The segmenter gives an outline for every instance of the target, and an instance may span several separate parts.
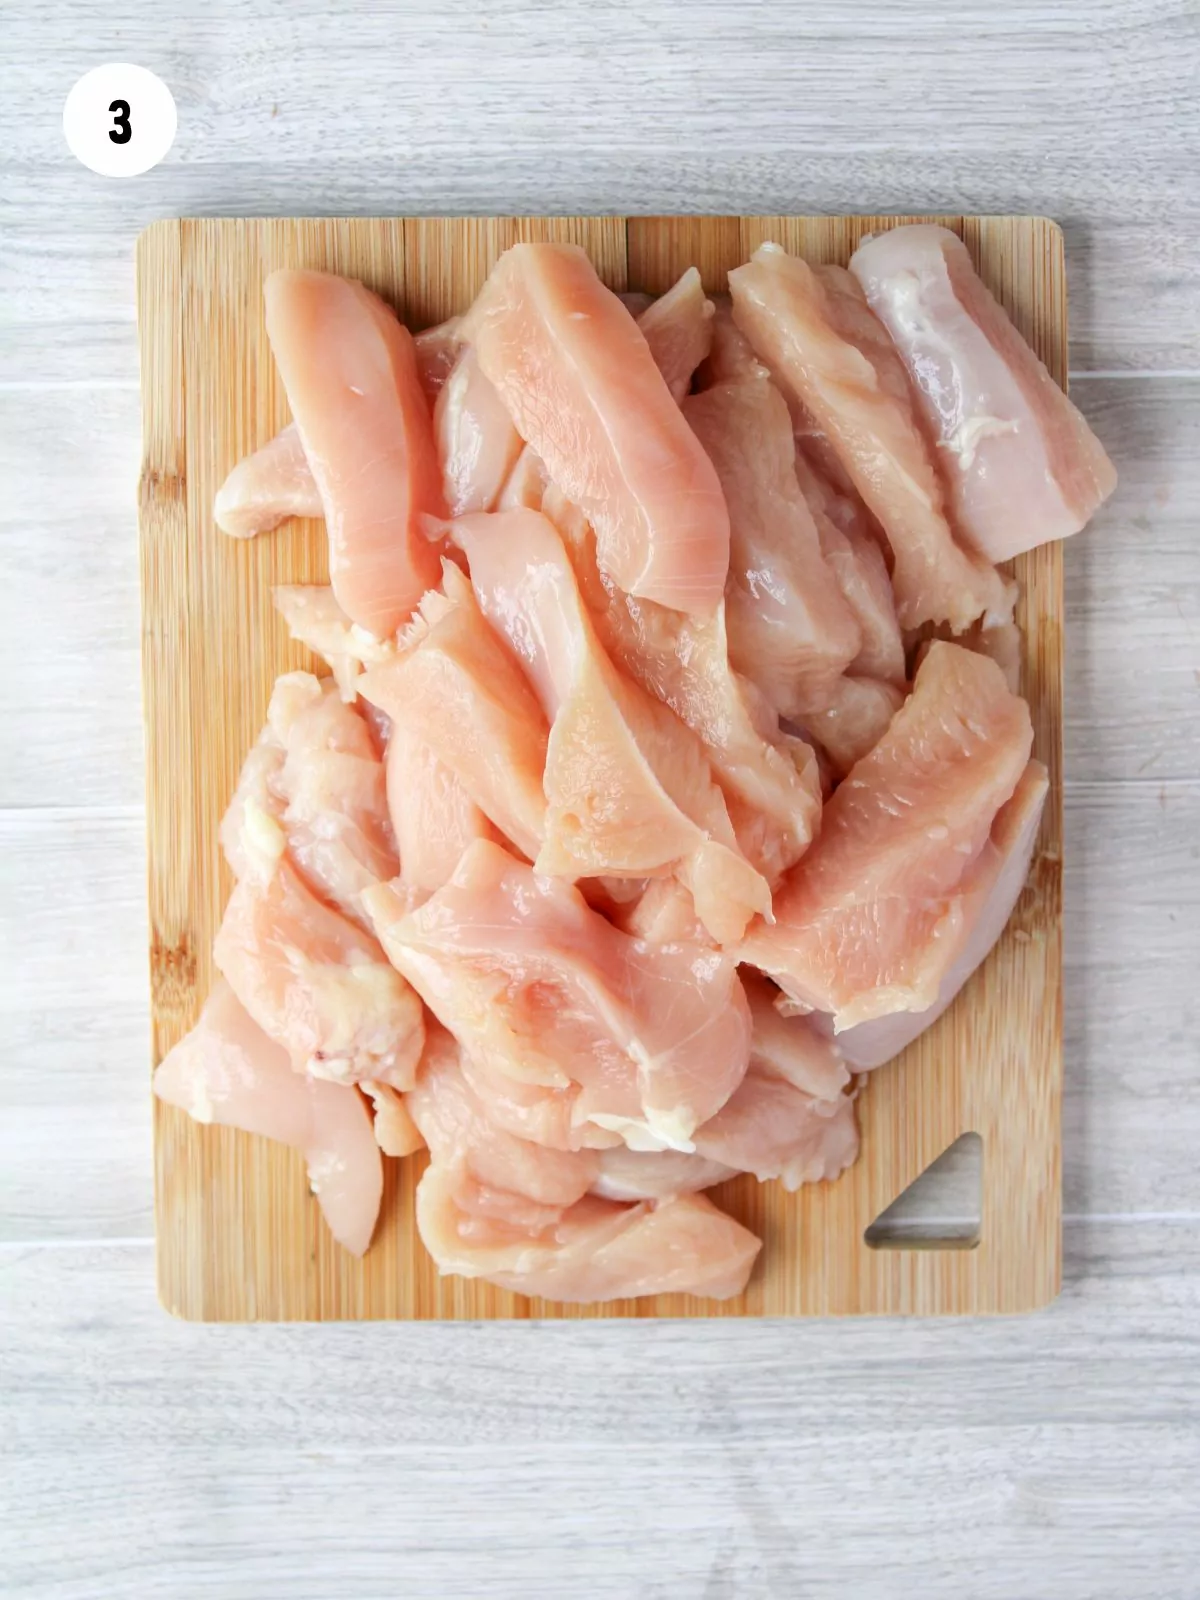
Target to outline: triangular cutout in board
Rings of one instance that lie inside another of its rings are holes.
[[[983,1141],[977,1133],[969,1132],[960,1136],[940,1155],[869,1225],[863,1237],[869,1247],[877,1249],[914,1248],[970,1249],[979,1243],[982,1214],[982,1181]]]

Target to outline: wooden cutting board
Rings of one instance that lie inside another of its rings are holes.
[[[415,1235],[413,1197],[421,1162],[389,1162],[382,1219],[372,1249],[361,1263],[333,1243],[309,1194],[300,1157],[264,1140],[205,1126],[155,1102],[158,1287],[166,1308],[188,1319],[532,1318],[546,1316],[696,1316],[1012,1312],[1043,1306],[1060,1287],[1062,553],[1053,545],[1021,558],[1024,693],[1032,706],[1036,750],[1053,779],[1035,867],[1006,935],[948,1013],[898,1060],[873,1074],[861,1099],[862,1158],[840,1181],[790,1194],[743,1176],[714,1196],[765,1241],[759,1265],[743,1298],[722,1304],[674,1296],[580,1308],[542,1303],[438,1273]],[[326,579],[324,526],[297,522],[248,544],[220,535],[210,514],[215,491],[229,469],[290,419],[264,331],[262,283],[276,266],[314,266],[359,278],[392,301],[414,329],[466,308],[501,251],[520,239],[575,240],[613,288],[662,292],[693,262],[711,291],[766,238],[815,261],[845,262],[862,236],[897,218],[684,218],[180,220],[154,224],[137,245],[144,429],[140,493],[154,1063],[193,1025],[214,975],[210,949],[231,880],[216,843],[218,824],[279,672],[314,664],[288,637],[271,604],[272,584]],[[937,217],[962,235],[987,281],[1060,383],[1066,382],[1066,310],[1061,231],[1047,219]],[[959,1136],[971,1130],[983,1139],[982,1226],[968,1247],[871,1248],[863,1237],[870,1223]]]

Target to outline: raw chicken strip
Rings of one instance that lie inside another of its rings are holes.
[[[751,344],[734,323],[731,300],[727,294],[714,297],[714,313],[711,325],[711,344],[709,354],[696,373],[697,389],[702,390],[727,384],[749,382],[770,378],[770,373],[758,358]]]
[[[737,1176],[734,1170],[698,1155],[675,1151],[647,1152],[633,1151],[622,1145],[598,1153],[598,1174],[590,1192],[607,1200],[627,1203],[648,1200],[662,1200],[703,1190]]]
[[[544,780],[547,805],[544,841],[535,863],[540,872],[571,878],[605,875],[643,877],[671,870],[692,890],[702,922],[718,941],[738,938],[754,912],[770,909],[770,887],[738,850],[726,807],[698,741],[679,719],[616,671],[599,642],[562,540],[553,524],[540,513],[519,509],[500,514],[457,519],[451,533],[467,555],[475,591],[485,615],[506,638],[534,686],[551,723]]]
[[[954,637],[953,642],[984,655],[995,662],[1002,670],[1009,688],[1015,693],[1020,692],[1023,646],[1021,630],[1015,621],[1008,621],[989,628],[983,628],[977,623],[964,633]],[[929,645],[934,638],[943,637],[940,631],[924,636],[925,630],[916,636],[910,635],[908,642],[913,652],[913,667],[915,671],[928,652]]]
[[[417,1191],[417,1220],[420,1236],[442,1273],[484,1279],[510,1291],[563,1303],[586,1303],[664,1293],[685,1293],[723,1300],[743,1292],[761,1244],[751,1233],[700,1195],[682,1196],[654,1205],[621,1206],[590,1196],[567,1209],[555,1224],[536,1234],[496,1224],[485,1234],[477,1218],[460,1204],[461,1175],[433,1165],[422,1178]]]
[[[428,408],[418,378],[412,337],[383,303],[357,283],[325,273],[283,270],[272,273],[265,286],[267,332],[325,511],[332,587],[340,605],[358,625],[383,638],[407,620],[426,589],[437,581],[439,558],[422,531],[421,516],[444,511]]]
[[[477,1056],[462,1051],[460,1058],[461,1070],[477,1096],[487,1105],[489,1118],[496,1126],[534,1143],[558,1150],[602,1149],[622,1145],[624,1141],[619,1133],[579,1119],[579,1087],[573,1084],[558,1088],[521,1081]]]
[[[464,342],[461,333],[461,317],[452,317],[443,322],[414,335],[414,353],[418,379],[431,411],[458,358]]]
[[[499,839],[482,810],[472,800],[454,772],[442,762],[428,743],[402,717],[394,721],[386,758],[386,787],[388,808],[398,848],[403,882],[419,896],[434,892],[450,879],[466,847],[476,839]]]
[[[763,378],[708,389],[684,402],[684,414],[716,466],[730,511],[731,549],[726,614],[731,664],[758,687],[781,716],[794,716],[815,697],[824,694],[860,651],[861,633],[821,552],[818,531],[796,480],[794,443],[789,415],[781,395],[769,381]]]
[[[361,892],[370,884],[391,879],[400,869],[385,796],[385,774],[369,730],[360,712],[342,701],[333,686],[306,673],[291,673],[277,679],[268,710],[268,728],[285,753],[274,787],[284,805],[281,818],[290,857],[311,887],[353,919],[365,924],[360,901]]]
[[[499,1128],[491,1118],[487,1102],[476,1094],[460,1068],[458,1043],[436,1024],[431,1027],[416,1086],[407,1097],[408,1108],[429,1147],[434,1165],[456,1169],[471,1179],[469,1201],[460,1190],[459,1204],[485,1218],[537,1230],[554,1224],[563,1210],[585,1196],[599,1173],[598,1157],[595,1151],[564,1152],[531,1142]]]
[[[329,665],[344,700],[351,703],[357,695],[357,681],[365,665],[379,665],[396,654],[394,640],[382,640],[355,624],[342,609],[329,586],[278,585],[272,591],[275,608],[284,619],[292,637],[316,653]]]
[[[492,510],[524,445],[495,389],[481,371],[474,350],[466,346],[437,397],[433,418],[436,448],[441,466],[444,499],[451,515]]]
[[[911,629],[927,621],[947,621],[958,632],[982,615],[998,619],[1011,612],[1011,593],[995,569],[956,546],[944,512],[941,488],[916,418],[904,371],[883,330],[860,299],[829,268],[819,278],[808,265],[774,245],[763,244],[748,263],[729,274],[736,322],[774,373],[805,406],[832,443],[860,494],[885,529],[895,557],[893,580],[900,626]]]
[[[224,481],[214,501],[214,518],[220,530],[234,537],[247,538],[272,530],[288,517],[321,518],[325,512],[295,424],[290,424],[268,443],[239,462]]]
[[[904,700],[904,692],[893,684],[874,679],[847,675],[839,679],[828,694],[806,712],[802,724],[804,731],[823,751],[834,779],[840,780],[879,743]]]
[[[382,1197],[382,1166],[365,1103],[354,1089],[294,1072],[286,1052],[259,1028],[224,981],[217,980],[195,1028],[169,1052],[154,1074],[153,1089],[159,1100],[184,1110],[198,1122],[233,1127],[297,1148],[306,1161],[309,1182],[335,1240],[360,1257],[370,1244]]]
[[[691,266],[668,292],[656,300],[638,316],[638,325],[649,346],[653,357],[674,399],[680,403],[690,388],[693,374],[708,355],[712,344],[713,304],[706,298],[698,270]]]
[[[933,225],[899,227],[861,244],[850,265],[904,360],[926,427],[937,442],[955,524],[964,541],[992,561],[1005,561],[1042,543],[1077,533],[1116,488],[1116,470],[1083,417],[1060,389],[975,272],[967,249],[953,233]]]
[[[891,582],[883,554],[876,540],[864,530],[853,508],[848,517],[838,512],[841,498],[813,467],[802,451],[796,450],[795,465],[797,479],[817,529],[821,551],[860,630],[861,644],[858,655],[848,664],[850,673],[902,686],[906,680],[904,644],[896,614]]]
[[[404,1158],[424,1148],[426,1143],[407,1109],[404,1095],[391,1086],[371,1080],[364,1080],[358,1087],[371,1098],[374,1109],[373,1131],[376,1142],[383,1153],[396,1158]]]
[[[777,1178],[790,1193],[805,1184],[833,1179],[855,1161],[860,1147],[853,1100],[845,1094],[832,1101],[815,1099],[784,1080],[763,1074],[752,1064],[744,1080],[725,1107],[695,1134],[696,1152],[703,1157],[755,1175],[760,1182]]]
[[[522,450],[501,490],[497,503],[497,510],[507,510],[522,506],[536,510],[541,509],[547,485],[547,479],[544,463],[527,444]]]
[[[468,583],[457,568],[447,561],[443,575],[445,594],[433,591],[426,596],[401,656],[363,675],[359,693],[420,739],[457,778],[464,791],[509,840],[532,859],[538,854],[544,830],[546,803],[542,788],[547,736],[546,718],[524,678],[480,612]]]
[[[363,921],[358,895],[370,883],[389,880],[399,868],[384,797],[384,773],[364,717],[340,699],[332,685],[303,672],[280,676],[273,691],[265,727],[244,763],[238,786],[220,827],[220,842],[238,878],[261,868],[268,872],[285,848],[311,889],[359,922]]]
[[[389,956],[472,1059],[518,1080],[558,1090],[580,1085],[575,1124],[588,1120],[622,1135],[632,1147],[687,1149],[694,1128],[723,1105],[744,1074],[749,1051],[749,1014],[732,961],[711,949],[689,945],[651,946],[626,937],[590,908],[575,888],[537,874],[493,844],[472,844],[449,884],[409,916],[401,898],[387,885],[368,892],[367,903]]]
[[[563,535],[579,585],[606,651],[619,668],[672,711],[700,738],[727,804],[739,849],[770,884],[798,859],[811,840],[820,816],[820,786],[813,753],[802,741],[779,732],[777,719],[752,685],[730,669],[723,604],[711,618],[697,619],[624,594],[598,571],[591,525],[552,487],[546,493],[544,509]]]
[[[375,1079],[401,1089],[410,1088],[424,1040],[422,1007],[412,989],[387,961],[376,940],[315,897],[283,855],[268,874],[256,872],[241,878],[233,890],[213,948],[216,964],[256,1023],[287,1051],[297,1069],[341,1084]]]
[[[916,676],[913,692],[876,748],[854,768],[825,807],[820,835],[775,898],[775,926],[754,925],[740,956],[771,974],[796,1002],[833,1015],[837,1030],[893,1012],[928,1010],[961,944],[971,877],[999,809],[1014,791],[1029,758],[1033,734],[1027,705],[1009,691],[998,667],[986,658],[951,644],[936,642]]]
[[[701,944],[709,942],[709,937],[697,919],[694,901],[689,891],[677,879],[664,878],[649,881],[634,901],[610,914],[610,919],[624,933],[652,944],[664,944],[681,942]]]
[[[516,245],[502,256],[466,320],[482,369],[496,386],[518,430],[546,463],[548,474],[596,527],[601,565],[626,591],[684,611],[709,614],[720,600],[729,564],[729,521],[716,473],[681,416],[640,330],[618,299],[603,286],[583,250],[568,245]]]
[[[743,968],[740,973],[750,1009],[752,1022],[751,1064],[761,1075],[785,1081],[816,1100],[835,1101],[850,1084],[851,1075],[844,1062],[840,1039],[836,1044],[806,1016],[784,1016],[777,1005],[781,992],[751,968]]]
[[[1028,876],[1048,786],[1048,774],[1040,762],[1030,761],[1011,799],[998,811],[989,839],[972,873],[971,888],[964,904],[964,935],[959,952],[942,978],[934,1004],[922,1013],[903,1012],[859,1024],[837,1035],[837,1045],[846,1060],[861,1071],[874,1068],[893,1058],[940,1017],[993,948],[1005,928]],[[827,1024],[828,1018],[813,1019]]]
[[[790,1192],[807,1183],[834,1178],[858,1157],[858,1135],[852,1099],[843,1092],[851,1079],[838,1049],[807,1017],[783,1017],[775,1006],[771,985],[748,969],[742,974],[753,1022],[750,1064],[745,1079],[724,1107],[694,1134],[697,1153],[738,1170],[752,1172],[760,1181],[779,1178]]]

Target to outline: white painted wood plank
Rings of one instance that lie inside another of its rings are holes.
[[[202,1329],[171,1322],[154,1303],[149,1248],[6,1250],[0,1314],[0,1384],[6,1397],[7,1502],[0,1566],[4,1594],[62,1600],[220,1595],[223,1600],[347,1600],[403,1594],[449,1600],[515,1597],[674,1600],[680,1596],[894,1600],[894,1596],[1192,1600],[1200,1534],[1193,1510],[1200,1444],[1200,1232],[1194,1227],[1091,1227],[1068,1229],[1067,1285],[1057,1306],[1037,1318],[941,1323],[542,1325]]]
[[[0,586],[0,676],[24,689],[13,697],[0,730],[0,805],[140,804],[143,795],[135,510],[138,425],[136,390],[80,387],[0,392],[0,551],[17,580]],[[1076,397],[1106,442],[1122,474],[1117,499],[1066,551],[1067,665],[1065,742],[1067,775],[1080,781],[1148,777],[1161,781],[1200,776],[1200,555],[1195,508],[1200,501],[1200,380],[1108,379],[1077,383]]]
[[[15,18],[6,35],[9,92],[0,108],[7,181],[0,202],[0,313],[8,322],[107,325],[132,320],[132,238],[153,217],[178,214],[440,211],[764,211],[945,209],[1049,212],[1067,226],[1075,367],[1200,367],[1200,195],[1193,180],[1200,151],[1200,18],[1180,0],[1098,0],[1061,7],[1030,0],[998,12],[985,0],[942,7],[891,0],[865,5],[775,3],[599,5],[577,0],[512,9],[501,0],[437,7],[408,3],[342,8],[335,38],[322,5],[214,7],[197,0],[174,7],[169,31],[154,8],[124,0],[113,9],[81,3]],[[82,169],[67,152],[46,95],[111,54],[115,37],[129,57],[158,70],[173,87],[181,113],[178,140],[165,165],[131,184],[105,183]],[[69,347],[56,337],[43,360],[56,372]]]
[[[0,1239],[95,1238],[148,1234],[152,1228],[149,1155],[146,928],[141,815],[135,811],[101,816],[33,811],[0,815],[0,942],[22,954],[19,963],[0,963],[0,1022],[8,1048],[0,1086]],[[1193,1090],[1200,1077],[1200,783],[1069,785],[1066,797],[1066,1091],[1064,1117],[1065,1204],[1069,1213],[1200,1213],[1200,1105]],[[958,1189],[940,1197],[950,1216],[958,1210]]]

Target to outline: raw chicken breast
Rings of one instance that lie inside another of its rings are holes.
[[[723,1105],[744,1074],[749,1051],[749,1015],[733,962],[711,949],[689,945],[651,946],[623,935],[589,907],[574,887],[539,875],[491,843],[472,844],[449,883],[413,914],[387,885],[368,892],[367,903],[389,956],[472,1059],[518,1080],[560,1091],[579,1085],[574,1120],[619,1132],[632,1147],[687,1149],[695,1127]]]
[[[376,1142],[383,1153],[396,1158],[404,1158],[424,1148],[426,1143],[407,1109],[404,1095],[391,1086],[371,1080],[363,1080],[358,1087],[372,1100],[374,1110],[373,1129]]]
[[[556,1223],[536,1234],[496,1223],[487,1228],[462,1203],[462,1175],[431,1165],[417,1189],[417,1220],[420,1236],[442,1273],[484,1279],[510,1291],[564,1303],[585,1303],[665,1293],[684,1293],[722,1300],[743,1292],[761,1244],[751,1233],[700,1195],[681,1196],[655,1205],[622,1206],[591,1196],[564,1211]]]
[[[865,242],[854,255],[850,266],[904,361],[927,429],[937,443],[955,525],[962,538],[990,561],[1005,561],[1042,543],[1077,533],[1116,488],[1116,470],[1083,417],[1060,389],[975,272],[967,248],[951,231],[933,225],[902,226]]]
[[[273,529],[288,517],[317,518],[324,515],[323,506],[295,424],[290,424],[268,443],[238,463],[224,481],[214,501],[214,519],[221,530],[234,537],[248,538]]]
[[[342,701],[333,685],[304,672],[280,676],[272,693],[264,736],[276,741],[284,755],[272,786],[282,805],[280,817],[290,857],[311,888],[355,920],[366,925],[359,898],[368,885],[395,877],[399,864],[386,801],[384,770],[368,727],[359,711]]]
[[[283,855],[268,873],[255,872],[240,879],[233,891],[214,945],[214,961],[256,1023],[287,1051],[297,1069],[341,1084],[375,1079],[402,1089],[410,1088],[424,1039],[422,1006],[411,988],[387,961],[376,940],[315,897]]]
[[[684,414],[716,466],[730,512],[731,547],[726,613],[731,664],[761,690],[779,714],[791,717],[832,685],[861,649],[861,632],[822,554],[817,529],[796,480],[794,443],[789,415],[781,395],[766,378],[711,388],[684,401]]]
[[[370,1244],[382,1197],[382,1166],[365,1103],[354,1089],[294,1072],[286,1052],[259,1028],[224,981],[217,980],[195,1028],[169,1052],[154,1074],[153,1089],[159,1100],[184,1110],[198,1122],[233,1127],[297,1148],[306,1161],[310,1185],[335,1240],[360,1257]]]
[[[709,937],[697,918],[693,896],[677,879],[663,878],[649,881],[633,901],[608,913],[613,924],[632,937],[654,944],[664,944],[681,942],[701,944],[710,942]]]
[[[711,618],[697,619],[624,594],[598,571],[593,533],[583,516],[552,487],[546,493],[544,509],[563,535],[579,585],[605,649],[615,664],[657,700],[670,708],[700,739],[725,799],[739,849],[771,885],[804,852],[816,829],[820,807],[819,779],[813,754],[803,742],[779,732],[778,721],[753,686],[730,669],[723,604]]]
[[[498,390],[518,430],[546,464],[548,474],[596,527],[601,566],[628,592],[684,611],[709,614],[720,600],[728,568],[730,523],[714,468],[686,426],[640,330],[618,299],[603,286],[583,250],[567,245],[516,245],[502,256],[466,320],[482,369]]]
[[[837,1035],[837,1045],[846,1060],[860,1070],[875,1068],[894,1057],[942,1015],[1000,938],[1026,882],[1048,788],[1048,775],[1041,763],[1031,760],[1011,799],[998,812],[988,841],[971,873],[970,890],[964,898],[964,929],[959,952],[943,976],[934,1003],[922,1013],[903,1012],[859,1024]],[[826,1026],[829,1019],[818,1016],[813,1020]]]
[[[712,318],[710,352],[696,373],[697,389],[702,390],[727,384],[749,382],[771,377],[769,371],[758,358],[752,346],[733,320],[732,302],[727,294],[714,297],[714,314]]]
[[[745,967],[740,973],[750,1009],[752,1024],[751,1063],[761,1075],[785,1081],[816,1100],[835,1101],[850,1084],[851,1075],[844,1062],[840,1039],[836,1044],[807,1016],[785,1016],[778,1008],[782,993],[751,968]]]
[[[736,1176],[735,1170],[695,1154],[669,1150],[657,1152],[634,1151],[623,1145],[597,1153],[598,1173],[590,1191],[595,1195],[608,1200],[627,1203],[648,1200],[658,1201],[703,1190]]]
[[[481,1057],[464,1052],[460,1053],[460,1068],[476,1095],[487,1105],[489,1118],[496,1126],[525,1140],[557,1150],[606,1149],[624,1144],[620,1133],[585,1120],[580,1122],[579,1089],[573,1082],[560,1089],[519,1080],[506,1071],[492,1066]]]
[[[357,283],[325,273],[285,270],[273,272],[265,285],[267,331],[326,515],[331,585],[341,607],[358,625],[383,638],[407,621],[425,589],[437,582],[439,558],[422,531],[421,516],[443,512],[440,480],[428,408],[418,378],[412,337],[383,303]]]
[[[823,479],[800,449],[794,458],[797,479],[816,526],[821,552],[860,630],[861,643],[858,655],[848,664],[849,673],[903,686],[906,680],[904,643],[896,614],[891,582],[883,553],[874,537],[864,529],[855,508],[851,507],[848,517],[841,508],[845,500]]]
[[[693,374],[708,355],[712,344],[713,304],[706,298],[698,270],[691,266],[668,292],[656,300],[638,316],[638,325],[674,399],[680,403],[690,388]]]
[[[814,1010],[831,1012],[838,1033],[854,1024],[899,1011],[924,1011],[934,1003],[946,972],[961,948],[971,876],[999,809],[1014,791],[1029,758],[1032,736],[1029,709],[1007,687],[996,664],[956,645],[936,642],[918,672],[913,691],[874,750],[855,766],[824,808],[821,834],[774,899],[775,925],[755,924],[741,949],[742,958],[773,975],[793,999]]]
[[[449,1034],[435,1024],[431,1027],[416,1086],[407,1097],[408,1107],[431,1152],[433,1164],[465,1174],[472,1182],[458,1193],[459,1205],[486,1219],[537,1230],[554,1224],[563,1210],[583,1197],[599,1174],[598,1155],[593,1151],[564,1152],[533,1143],[498,1127],[491,1118],[487,1101],[476,1094],[459,1066],[459,1046]]]
[[[462,350],[455,365],[437,397],[434,413],[435,441],[441,466],[444,499],[451,515],[492,510],[524,446],[496,390],[481,371],[474,351],[469,345]]]
[[[403,724],[453,773],[464,791],[500,831],[531,859],[538,854],[544,833],[546,804],[542,786],[547,736],[546,718],[524,678],[480,612],[469,585],[459,570],[447,561],[443,575],[445,594],[433,590],[426,596],[401,656],[365,674],[359,684],[361,694],[388,714],[396,726]]]
[[[541,509],[547,485],[545,466],[536,452],[526,445],[522,450],[501,490],[497,503],[497,510],[508,510],[521,506],[536,510]]]
[[[357,681],[365,665],[378,665],[396,654],[395,641],[380,639],[351,621],[338,603],[329,586],[278,585],[272,590],[274,605],[286,623],[292,637],[316,653],[329,665],[344,700],[351,703],[357,695]]]
[[[858,1135],[852,1100],[844,1091],[851,1078],[838,1049],[807,1017],[783,1017],[775,1006],[772,986],[747,968],[742,979],[750,1006],[753,1028],[750,1063],[744,1081],[717,1115],[695,1132],[696,1153],[763,1180],[779,1178],[790,1192],[804,1184],[834,1178],[858,1157]]]
[[[1012,620],[985,629],[977,623],[964,633],[954,637],[953,642],[986,656],[999,666],[1010,689],[1017,694],[1020,690],[1023,650],[1023,640],[1019,626]],[[928,633],[922,629],[918,635],[909,635],[907,642],[912,652],[914,673],[924,658],[933,639],[945,636],[939,631]]]
[[[439,394],[454,367],[464,342],[461,333],[461,318],[456,316],[414,335],[414,353],[418,379],[431,412],[435,405]]]
[[[473,586],[485,615],[505,637],[526,671],[551,722],[544,781],[547,804],[544,840],[535,864],[540,872],[571,878],[600,875],[642,877],[672,870],[692,890],[702,922],[719,941],[738,938],[754,912],[770,909],[770,887],[738,850],[726,807],[698,741],[680,720],[614,669],[599,642],[561,538],[547,517],[524,508],[505,513],[457,519],[451,534],[467,554]]]
[[[696,1154],[738,1170],[752,1173],[760,1182],[777,1178],[790,1193],[804,1184],[834,1179],[858,1158],[859,1138],[852,1098],[844,1094],[832,1101],[818,1100],[783,1079],[765,1075],[752,1064],[742,1084],[718,1114],[695,1133]]]
[[[958,632],[982,615],[998,619],[1011,612],[1011,594],[1003,579],[985,562],[957,547],[945,516],[941,488],[915,414],[904,371],[881,325],[875,322],[850,276],[828,268],[819,277],[806,263],[764,243],[748,263],[729,274],[735,320],[773,373],[805,407],[831,442],[859,493],[883,526],[894,553],[893,583],[900,626],[911,629],[927,621],[947,621]]]
[[[405,719],[394,721],[386,758],[386,787],[388,808],[398,848],[403,882],[419,897],[439,889],[452,875],[466,847],[477,838],[498,840],[499,836],[453,772]]]
[[[838,680],[830,692],[806,712],[802,725],[805,734],[818,745],[826,757],[832,777],[838,781],[878,744],[904,700],[904,692],[894,684],[847,674]]]

